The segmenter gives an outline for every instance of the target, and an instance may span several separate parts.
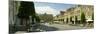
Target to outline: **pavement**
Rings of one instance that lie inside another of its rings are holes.
[[[72,26],[68,24],[44,24],[45,26],[54,27],[58,29],[56,30],[71,30],[82,29],[90,29],[88,27],[84,27],[76,26]]]
[[[67,30],[71,30],[84,29],[91,29],[87,27],[74,26],[72,26],[68,24],[52,24],[46,23],[42,23],[38,26],[37,27],[39,28],[35,29],[39,31],[39,32],[52,31],[56,31]],[[19,31],[14,34],[18,34],[21,33],[19,34],[23,33],[27,33],[24,31]]]
[[[21,34],[28,33],[26,31],[18,31],[14,34]]]

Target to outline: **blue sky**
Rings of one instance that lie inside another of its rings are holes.
[[[34,5],[35,3],[35,8],[37,13],[42,13],[43,14],[44,13],[53,14],[54,16],[58,14],[59,14],[60,11],[66,10],[71,7],[72,7],[76,6],[72,4],[65,4],[57,3],[53,3],[41,2],[35,2]],[[49,11],[49,9],[50,9],[50,10]]]

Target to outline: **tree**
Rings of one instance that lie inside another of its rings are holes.
[[[52,14],[48,14],[44,13],[45,14],[40,14],[38,15],[40,20],[42,20],[42,22],[52,22],[53,18],[53,15]]]
[[[92,20],[94,20],[94,13],[92,13]]]
[[[81,18],[80,22],[82,23],[86,23],[86,21],[84,12],[81,12]]]
[[[73,25],[73,21],[71,16],[70,19],[70,23],[71,21]]]
[[[36,22],[38,22],[39,24],[40,20],[39,16],[34,17],[36,18]]]
[[[68,18],[66,18],[66,23],[68,23]]]
[[[20,18],[21,19],[21,25],[26,25],[29,28],[30,23],[27,23],[27,21],[29,21],[29,16],[32,16],[32,23],[34,23],[34,19],[36,19],[39,20],[38,16],[37,17],[35,12],[34,3],[33,2],[26,2],[26,1],[22,1],[20,2],[20,6],[18,11],[20,12],[18,14],[17,16],[18,16],[18,18]],[[24,21],[24,20],[26,20]],[[26,21],[26,23],[25,22]],[[24,21],[24,22],[23,22]],[[24,24],[23,24],[24,23]]]
[[[77,21],[77,16],[75,16],[75,23],[77,23],[78,19]]]
[[[70,21],[72,21],[72,17],[70,17]]]

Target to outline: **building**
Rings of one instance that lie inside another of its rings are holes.
[[[17,18],[18,11],[19,5],[20,7],[20,2],[15,1],[13,0],[9,0],[9,24],[14,25],[16,22],[18,24],[20,20]]]
[[[78,22],[80,19],[81,10],[83,12],[84,12],[86,19],[86,20],[91,19],[92,19],[92,16],[94,12],[92,11],[94,11],[94,7],[91,5],[78,5],[74,7],[72,7],[70,8],[65,11],[60,13],[61,14],[54,17],[54,21],[59,21],[61,23],[65,24],[66,23],[70,23],[74,24],[78,23]],[[74,22],[76,21],[77,19],[77,22]],[[62,13],[63,13],[63,14],[62,15]]]

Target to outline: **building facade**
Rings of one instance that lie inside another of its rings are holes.
[[[14,24],[16,23],[17,25],[20,21],[17,17],[18,11],[19,5],[20,7],[20,2],[18,2],[13,0],[9,0],[9,24],[15,25]]]
[[[92,20],[92,15],[95,13],[93,12],[94,10],[92,5],[80,5],[67,9],[66,11],[62,11],[64,12],[63,15],[61,11],[61,14],[54,17],[54,21],[57,21],[61,23],[65,24],[69,23],[74,24],[78,23],[79,20],[80,22],[80,18],[81,14],[80,16],[81,12],[85,12],[84,13],[87,21],[88,19]],[[76,22],[76,21],[77,21],[77,22]]]

